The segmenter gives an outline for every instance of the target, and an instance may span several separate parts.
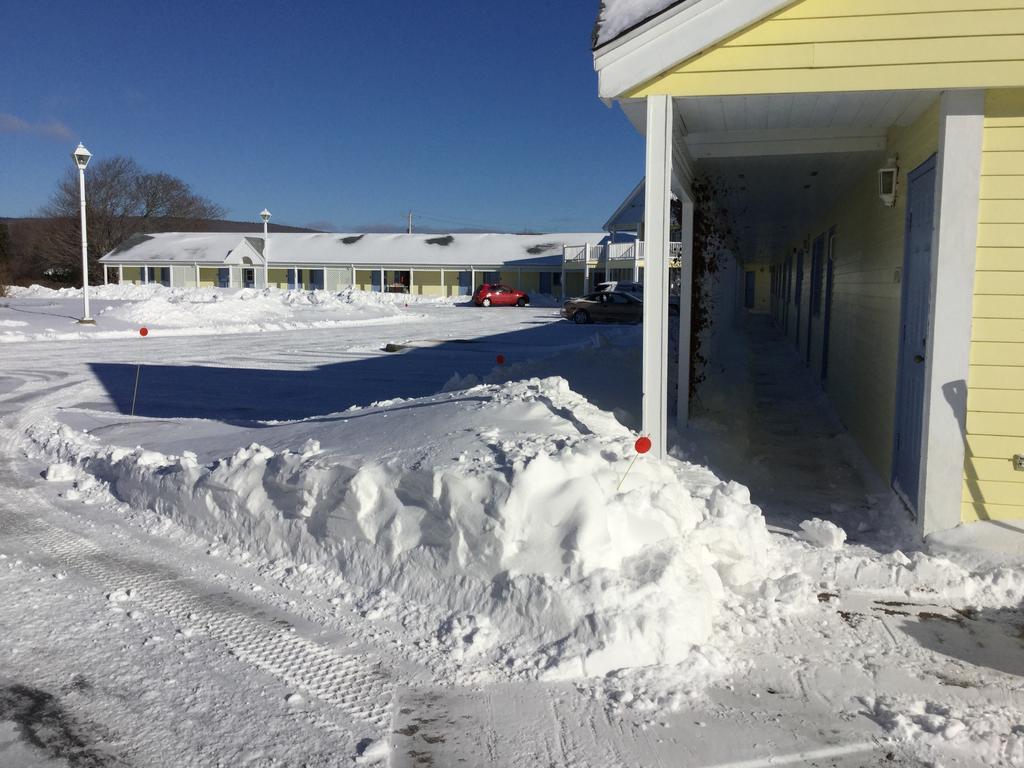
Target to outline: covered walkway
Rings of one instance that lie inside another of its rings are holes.
[[[781,530],[797,531],[801,521],[814,517],[832,521],[846,530],[849,540],[868,544],[899,541],[902,547],[919,541],[912,519],[871,466],[839,420],[805,362],[767,315],[750,314],[724,345],[715,370],[710,371],[694,406],[691,427],[683,437],[684,450],[693,461],[706,461],[719,476],[733,479],[750,487],[752,500],[761,506],[770,525]]]

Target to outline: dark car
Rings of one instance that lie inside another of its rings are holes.
[[[524,292],[505,285],[484,283],[478,287],[472,298],[474,303],[478,306],[513,306],[526,307],[530,302],[529,296]]]
[[[562,316],[578,324],[584,324],[592,322],[621,322],[640,323],[643,318],[643,302],[632,294],[614,291],[602,291],[566,301],[563,305],[561,312]]]

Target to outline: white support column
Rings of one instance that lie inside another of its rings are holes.
[[[633,282],[639,282],[640,276],[639,270],[640,270],[639,264],[643,253],[643,243],[638,239],[634,244],[632,249],[633,259],[633,274],[632,278]]]
[[[386,293],[387,291],[385,283],[385,272],[384,268],[380,268],[380,279],[381,293]]]
[[[142,272],[143,282],[144,285],[148,285],[149,281],[149,267],[144,265],[141,268]]]
[[[167,281],[168,287],[174,287],[174,266],[167,266],[161,268],[167,270]]]
[[[195,286],[200,288],[201,278],[200,268],[198,264],[194,264],[194,270]]]
[[[985,97],[984,91],[947,91],[941,96],[931,273],[932,289],[926,362],[918,525],[925,534],[954,527],[961,522],[961,502],[964,477],[968,382],[979,208]]]
[[[440,278],[441,294],[443,298],[447,296],[445,285],[445,271],[442,267],[440,270]]]
[[[103,266],[103,271],[104,285],[109,285],[108,267],[105,263]]]
[[[356,284],[356,269],[354,265],[350,265],[351,277],[351,287],[355,288]]]
[[[663,459],[667,454],[667,374],[669,249],[670,208],[672,171],[673,127],[673,106],[671,97],[665,95],[647,96],[645,219],[644,226],[646,243],[645,282],[643,312],[642,431],[650,437],[654,454]]]
[[[563,255],[561,267],[560,298],[565,301],[566,298],[566,278],[565,257],[564,246],[563,249]]]
[[[119,284],[124,284],[124,278],[123,265],[118,265],[118,280]]]
[[[676,421],[677,429],[682,430],[687,426],[689,413],[690,360],[690,349],[693,273],[693,243],[694,201],[687,195],[682,199],[680,273],[680,309],[679,316],[677,412]]]
[[[590,269],[589,265],[591,256],[591,245],[587,243],[584,247],[584,264],[583,287],[583,293],[586,294],[590,292]]]
[[[471,267],[471,278],[470,293],[471,297],[474,293],[476,288],[476,273],[475,268]]]
[[[414,290],[414,270],[410,267],[409,274],[410,276],[408,289],[409,295],[412,295]]]

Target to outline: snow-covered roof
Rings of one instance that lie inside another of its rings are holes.
[[[270,233],[269,265],[294,265],[453,266],[535,266],[560,264],[563,245],[599,244],[608,237],[602,233],[556,233],[537,235],[500,234],[418,234]],[[131,264],[179,262],[185,264],[221,265],[244,240],[262,254],[263,233],[161,233],[135,236],[101,258],[102,262]]]
[[[613,40],[619,36],[651,19],[667,9],[684,0],[603,0],[595,27],[593,39],[593,44],[595,49]]]
[[[618,99],[633,89],[697,54],[712,47],[736,33],[798,1],[794,0],[603,0],[594,33],[594,65],[598,75],[598,94],[603,99]]]

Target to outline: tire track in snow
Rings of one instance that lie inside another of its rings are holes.
[[[247,614],[251,607],[224,594],[204,595],[192,588],[190,581],[167,569],[131,560],[102,550],[97,544],[60,528],[15,512],[5,499],[0,505],[0,529],[6,539],[21,538],[25,546],[39,548],[66,569],[87,576],[111,593],[131,590],[133,600],[185,626],[201,627],[205,634],[223,644],[232,655],[331,706],[354,720],[381,729],[390,723],[394,684],[382,667],[381,660],[373,654],[343,654],[305,638],[269,619]],[[324,722],[323,726],[334,730],[333,724]]]

